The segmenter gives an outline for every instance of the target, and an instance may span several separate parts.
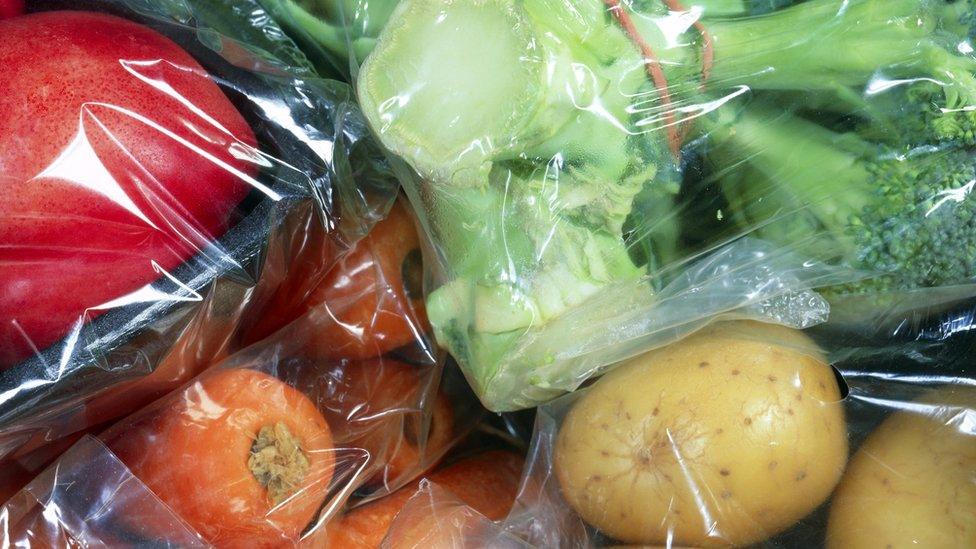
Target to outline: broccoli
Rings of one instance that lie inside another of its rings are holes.
[[[264,7],[307,48],[319,51],[320,55],[328,57],[337,68],[341,68],[349,62],[362,63],[375,46],[378,35],[401,0],[260,0]],[[762,14],[796,3],[803,0],[686,0],[682,5],[687,9],[702,9],[704,17],[715,17]]]
[[[350,62],[361,63],[374,47],[378,35],[400,0],[260,0],[265,9],[291,34],[306,48],[327,59],[334,68],[346,74]]]
[[[886,132],[879,132],[875,121],[842,134],[761,102],[751,105],[732,122],[715,123],[708,137],[712,147],[707,156],[717,169],[718,180],[734,218],[745,228],[754,228],[756,234],[779,245],[793,247],[807,255],[860,274],[858,281],[824,287],[823,292],[832,302],[852,294],[883,294],[913,289],[965,283],[976,277],[976,199],[972,192],[976,179],[976,152],[963,142],[934,139],[938,132],[927,131],[929,113],[900,113],[886,121]]]
[[[721,17],[764,14],[804,1],[802,0],[687,0],[681,3],[686,9],[702,8],[704,17],[716,18]]]
[[[751,89],[779,91],[799,90],[830,94],[865,86],[880,78],[943,81],[929,99],[939,111],[963,112],[976,102],[975,61],[949,50],[962,41],[964,9],[939,0],[810,0],[757,17],[719,18],[698,26],[687,14],[669,11],[660,0],[642,0],[608,9],[593,0],[453,0],[449,2],[403,0],[393,13],[358,75],[358,95],[366,118],[388,148],[407,161],[423,180],[411,197],[424,216],[446,270],[428,301],[428,312],[439,341],[456,356],[489,409],[502,410],[534,404],[523,387],[546,387],[547,373],[573,357],[565,348],[546,349],[546,327],[555,319],[610,287],[638,283],[642,275],[674,260],[677,248],[673,198],[679,186],[681,145],[689,138],[686,122]],[[529,339],[536,353],[523,352],[522,344]],[[724,97],[704,96],[703,87]],[[637,253],[635,243],[652,242]]]

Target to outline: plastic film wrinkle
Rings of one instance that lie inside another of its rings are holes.
[[[655,86],[664,107],[668,146],[678,162],[682,159],[680,149],[688,131],[688,126],[676,116],[668,83],[659,59],[653,49],[643,38],[634,24],[629,14],[619,0],[604,0],[617,22],[639,50],[644,60],[645,70]],[[712,37],[702,22],[698,20],[693,25],[702,38],[702,65],[700,89],[703,89],[711,71],[714,58]],[[671,11],[687,11],[678,0],[662,0]]]

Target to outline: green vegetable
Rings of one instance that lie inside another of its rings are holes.
[[[836,300],[849,294],[881,293],[963,283],[976,276],[976,201],[970,193],[976,181],[976,163],[973,150],[961,142],[936,139],[943,126],[927,111],[907,112],[913,102],[896,93],[899,109],[895,116],[866,125],[854,132],[839,133],[762,103],[748,107],[732,124],[717,125],[709,135],[714,146],[709,159],[722,168],[719,181],[735,219],[745,227],[756,227],[754,233],[779,245],[800,249],[806,255],[863,272],[866,278],[858,282],[825,288],[827,296]]]
[[[268,11],[308,50],[329,59],[331,69],[346,73],[350,61],[360,65],[375,46],[378,35],[386,24],[400,0],[259,0]],[[688,10],[701,9],[705,18],[762,14],[796,3],[801,0],[689,0],[682,5]]]
[[[398,4],[397,0],[259,0],[266,10],[319,61],[329,64],[324,69],[328,74],[337,71],[347,78],[350,62],[361,63],[374,47],[379,33]]]
[[[689,10],[698,7],[702,8],[704,17],[714,17],[748,15],[759,15],[780,9],[800,2],[803,0],[686,0],[681,4]]]
[[[625,6],[638,36],[623,31],[617,12],[590,0],[455,0],[451,2],[402,1],[394,12],[358,76],[358,93],[366,117],[387,147],[408,162],[425,181],[414,197],[422,207],[446,269],[444,284],[429,297],[428,312],[437,337],[465,367],[489,408],[514,408],[520,378],[547,385],[544,369],[561,350],[555,333],[547,349],[546,324],[611,286],[636,283],[644,272],[674,261],[677,247],[673,197],[678,187],[676,152],[682,136],[677,120],[715,107],[701,92],[706,41],[690,23],[669,12],[659,0],[648,0]],[[921,77],[951,81],[941,92],[940,107],[954,109],[974,103],[973,60],[948,51],[953,32],[961,32],[960,7],[940,1],[898,0],[813,0],[757,17],[708,21],[715,52],[708,89],[738,95],[748,89],[817,91],[834,95],[869,82],[878,70],[891,78]],[[663,77],[652,79],[637,44],[638,37],[658,56]],[[521,343],[531,338],[533,353],[521,352]],[[637,251],[636,241],[652,243]]]

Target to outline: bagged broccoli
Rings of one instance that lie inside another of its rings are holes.
[[[681,232],[704,221],[687,215],[696,199],[683,184],[704,135],[725,127],[711,115],[761,92],[785,98],[810,97],[843,110],[859,108],[880,83],[925,80],[940,83],[930,94],[926,112],[944,139],[959,139],[969,133],[975,61],[965,54],[971,5],[939,1],[813,0],[786,7],[754,2],[694,2],[686,10],[677,2],[592,2],[561,0],[423,2],[406,0],[393,11],[357,76],[358,94],[366,117],[381,141],[420,177],[407,186],[441,264],[428,299],[428,311],[439,342],[459,359],[487,407],[502,410],[533,405],[574,387],[613,362],[676,338],[725,313],[801,325],[814,319],[793,301],[790,316],[775,307],[776,300],[807,287],[840,287],[878,274],[861,265],[836,260],[841,248],[818,254],[794,243],[804,234],[771,239],[752,222],[689,248]],[[917,286],[944,285],[945,277],[919,279]],[[735,136],[736,122],[726,128]]]
[[[709,134],[711,146],[708,157],[717,170],[716,176],[734,221],[771,242],[800,249],[805,255],[840,264],[863,273],[862,278],[820,290],[840,310],[852,297],[863,314],[877,315],[925,288],[941,287],[945,296],[972,294],[971,282],[975,275],[976,202],[969,196],[976,174],[969,125],[972,114],[946,109],[945,115],[925,108],[933,99],[932,90],[899,90],[896,113],[878,112],[876,104],[866,105],[865,120],[850,130],[832,130],[763,100],[735,115],[734,122],[716,125]],[[924,92],[925,104],[904,96],[910,91],[913,96]],[[923,299],[931,306],[939,301],[930,291]]]
[[[382,0],[374,2],[363,2],[359,0],[260,0],[261,4],[273,15],[306,50],[320,67],[327,67],[327,72],[335,71],[347,77],[362,63],[375,46],[380,33],[389,20],[400,0]],[[803,0],[688,0],[682,5],[690,10],[701,10],[709,17],[721,17],[764,14],[797,3]],[[668,4],[680,11],[681,7],[677,2],[672,1]]]

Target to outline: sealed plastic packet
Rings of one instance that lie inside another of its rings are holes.
[[[369,535],[375,528],[371,520],[384,515],[389,522],[414,489],[406,488],[375,502],[362,503],[364,493],[375,497],[434,465],[453,441],[453,429],[436,425],[453,420],[435,408],[433,419],[423,422],[425,393],[407,394],[403,382],[391,386],[402,391],[395,408],[388,400],[353,400],[356,379],[377,372],[371,364],[353,362],[327,369],[306,360],[284,358],[300,354],[284,340],[254,346],[196,377],[192,382],[117,423],[96,438],[85,437],[0,509],[5,543],[26,545],[41,539],[59,539],[87,545],[112,545],[119,539],[138,546],[156,543],[177,546],[322,546]],[[431,475],[456,489],[498,521],[512,505],[522,469],[522,458],[509,452],[462,460]],[[449,429],[448,440],[423,433],[425,422],[432,429]],[[413,435],[394,420],[400,416],[413,423]],[[343,509],[354,495],[361,505],[349,511]],[[391,359],[375,359],[392,369],[399,363]],[[418,378],[433,369],[414,365]],[[387,375],[376,380],[388,384],[396,380]],[[458,421],[471,419],[458,412]],[[375,530],[377,543],[384,532]],[[93,512],[99,505],[107,511]]]
[[[286,477],[313,478],[303,504],[261,531],[253,485],[238,529],[291,541],[341,507],[354,492],[359,499],[390,492],[435,464],[480,412],[456,402],[457,387],[440,384],[442,359],[430,343],[420,290],[422,265],[412,216],[395,202],[398,188],[342,84],[319,79],[301,54],[270,20],[252,22],[257,4],[196,2],[150,3],[135,1],[30,4],[31,14],[1,23],[5,40],[40,31],[78,49],[56,50],[44,43],[42,59],[19,44],[3,53],[28,55],[29,67],[11,56],[7,124],[36,124],[45,146],[30,154],[4,146],[6,184],[0,198],[15,213],[0,220],[8,242],[4,285],[40,289],[4,294],[3,370],[0,374],[0,485],[4,502],[86,433],[98,434],[127,414],[178,388],[235,352],[235,364],[261,369],[265,378],[198,380],[196,395],[236,396],[240,415],[303,411],[305,432],[270,421],[238,433],[217,421],[195,432],[179,422],[191,412],[178,406],[181,391],[164,398],[155,408],[168,423],[143,425],[136,415],[103,436],[128,470],[169,506],[169,496],[198,504],[193,495],[166,493],[168,475],[203,473],[156,461],[118,441],[147,437],[179,451],[187,437],[251,438],[245,449],[280,447],[303,435],[311,446]],[[38,490],[56,490],[58,473],[93,474],[100,469],[92,454],[73,450],[32,487],[42,522],[58,511],[83,513],[73,501],[42,496]],[[91,52],[92,71],[55,79],[54,66]],[[102,533],[52,521],[48,526],[80,541],[111,543]],[[165,540],[166,519],[142,518],[162,531],[137,533],[106,518],[105,527]],[[184,508],[174,511],[199,541],[218,534],[192,522],[197,518]],[[257,459],[248,474],[278,486],[273,468]],[[29,89],[39,82],[52,89],[47,111]],[[256,388],[278,388],[279,399],[247,398]],[[3,510],[8,516],[25,511],[23,491]],[[132,40],[108,45],[106,36],[118,30]],[[63,192],[68,199],[51,205],[50,194]],[[216,483],[234,471],[213,471]],[[86,480],[97,491],[98,476]]]
[[[506,533],[498,523],[493,522],[446,489],[442,488],[435,483],[425,480],[396,516],[380,547],[384,548],[445,547],[461,549],[468,548],[490,547],[519,549],[531,547],[516,536]]]
[[[187,25],[201,18],[186,5],[156,3],[154,10],[138,2],[31,4],[30,9],[56,8],[3,21],[5,71],[2,214],[0,225],[4,240],[0,379],[0,455],[7,456],[38,438],[48,442],[93,425],[82,402],[105,388],[161,370],[156,377],[175,376],[177,386],[219,353],[258,273],[255,261],[274,223],[296,201],[315,200],[323,223],[335,218],[334,201],[351,182],[331,173],[361,146],[353,134],[334,136],[329,120],[341,114],[344,98],[329,92],[297,54],[291,66],[254,43],[250,53],[237,41]],[[382,175],[376,170],[363,172],[363,186],[381,189]],[[315,98],[303,105],[294,104],[293,95],[315,88]],[[352,211],[382,207],[375,197]],[[299,125],[315,117],[320,131]],[[96,412],[98,422],[114,419]]]
[[[49,469],[30,482],[28,486],[0,508],[0,527],[5,545],[27,547],[70,547],[82,545],[117,546],[128,545],[149,539],[164,546],[183,547],[203,547],[207,546],[181,519],[154,494],[101,442],[89,436],[83,438],[62,457],[63,467]],[[128,524],[131,530],[127,531],[118,528],[118,524]],[[165,531],[165,538],[159,538],[160,531]],[[152,534],[149,538],[139,536],[144,533]],[[152,525],[159,530],[151,532]]]
[[[631,359],[590,386],[540,407],[520,492],[512,512],[502,521],[489,522],[444,490],[422,486],[396,519],[385,543],[394,548],[415,538],[452,540],[446,547],[486,546],[512,539],[531,547],[697,547],[713,545],[773,547],[856,547],[916,545],[931,547],[967,547],[976,542],[976,517],[971,513],[976,491],[972,475],[976,461],[976,382],[970,357],[972,337],[953,335],[954,353],[920,341],[895,343],[850,355],[839,340],[819,336],[820,345],[802,332],[752,323],[719,323],[681,341]]]
[[[626,2],[458,0],[449,2],[122,1],[36,3],[28,8],[97,7],[140,23],[116,22],[169,54],[121,59],[92,32],[107,19],[86,14],[0,21],[0,36],[25,37],[38,21],[102,52],[121,84],[51,78],[45,47],[0,49],[22,80],[3,82],[14,131],[32,123],[25,105],[52,103],[37,119],[65,131],[66,139],[28,150],[7,148],[13,182],[0,200],[16,214],[0,220],[14,269],[5,271],[10,322],[0,339],[0,460],[1,469],[36,478],[0,508],[5,544],[97,545],[414,547],[419,545],[540,547],[753,545],[784,547],[883,545],[970,546],[976,543],[972,368],[955,333],[972,330],[972,311],[945,311],[946,305],[972,295],[973,50],[969,40],[972,3],[935,0],[710,0]],[[439,343],[456,356],[481,401],[495,411],[540,406],[525,468],[517,454],[486,452],[438,463],[477,413],[460,404],[426,333],[428,318]],[[276,18],[320,63],[350,76],[365,118],[345,85],[322,81],[269,16]],[[413,239],[411,215],[394,203],[394,171],[402,180],[425,239]],[[188,182],[163,158],[213,178],[215,189]],[[54,205],[55,219],[35,215],[65,185],[79,194]],[[79,269],[46,287],[44,277],[74,258]],[[388,161],[368,137],[369,129],[401,160]],[[418,244],[432,269],[421,282]],[[0,133],[29,141],[47,133]],[[35,472],[81,438],[38,477]]]
[[[453,393],[459,380],[440,382],[441,361],[431,353],[424,324],[410,324],[422,314],[422,305],[414,310],[400,284],[383,278],[392,260],[375,252],[400,250],[409,232],[391,239],[383,227],[403,227],[405,211],[398,207],[350,248],[326,273],[310,274],[323,268],[318,255],[314,230],[299,234],[293,228],[306,226],[313,208],[298,206],[271,235],[264,264],[270,279],[260,279],[254,293],[263,294],[278,268],[305,265],[298,280],[287,275],[265,299],[248,302],[271,324],[256,341],[175,391],[100,433],[99,454],[113,457],[107,462],[80,449],[90,437],[77,444],[2,508],[9,517],[31,516],[30,531],[12,530],[4,540],[19,543],[42,531],[83,543],[108,544],[118,535],[137,544],[157,540],[181,546],[179,538],[168,535],[173,513],[197,543],[231,546],[246,542],[289,545],[320,533],[350,498],[370,499],[394,490],[435,464],[477,418],[477,410],[459,403]],[[115,491],[118,505],[136,496],[126,486],[139,486],[168,510],[158,517],[150,508],[102,518],[99,529],[85,529],[50,515],[88,512],[75,499],[78,490]],[[100,394],[86,405],[88,413],[135,394],[148,382],[162,383],[151,375]],[[134,481],[116,488],[98,479],[103,462],[120,469]],[[312,286],[312,301],[284,308],[297,284]],[[91,474],[82,488],[58,487],[61,479]],[[337,358],[323,341],[345,340],[346,357]],[[383,322],[366,322],[360,317],[367,311],[373,316],[388,316]],[[404,345],[402,331],[417,336]],[[352,330],[361,337],[357,341],[342,330]],[[30,496],[47,491],[53,494],[50,498]],[[358,344],[359,354],[347,348]]]
[[[496,411],[530,407],[574,388],[609,365],[677,339],[726,314],[803,327],[829,318],[807,288],[820,288],[833,307],[832,321],[857,324],[924,306],[936,308],[973,295],[972,202],[968,193],[976,67],[969,47],[971,4],[936,0],[687,1],[595,2],[584,0],[339,2],[262,1],[312,56],[348,56],[351,77],[371,129],[408,168],[399,171],[431,244],[433,274],[427,309],[439,343],[456,356],[485,405]],[[772,304],[786,299],[793,316]]]

